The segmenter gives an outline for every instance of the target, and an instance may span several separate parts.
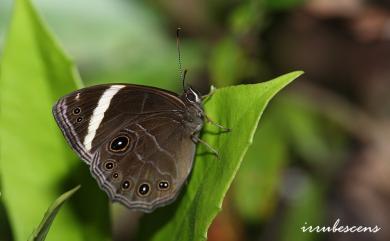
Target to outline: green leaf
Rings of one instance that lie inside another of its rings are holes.
[[[31,235],[29,239],[29,241],[41,241],[45,240],[46,237],[51,225],[64,202],[72,196],[80,187],[80,185],[63,194],[55,200],[55,201],[49,208],[46,212],[40,224],[37,228]]]
[[[77,183],[82,182],[84,187],[79,196],[92,196],[90,193],[96,191],[93,196],[93,203],[90,199],[84,199],[80,202],[70,202],[58,216],[53,224],[52,230],[48,235],[48,240],[105,240],[109,234],[108,205],[103,193],[94,184],[92,188],[82,179],[73,175],[89,176],[88,168],[79,161],[66,143],[51,114],[51,108],[56,99],[82,85],[73,64],[64,54],[50,35],[28,0],[16,0],[14,4],[14,10],[1,61],[0,92],[0,144],[0,155],[2,195],[2,200],[7,212],[15,241],[27,240],[33,229],[40,221],[44,212],[52,201],[72,185],[72,180]]]
[[[159,240],[164,241],[168,240],[175,241],[181,240],[192,241],[205,240],[207,236],[207,231],[212,221],[221,209],[222,202],[247,150],[251,143],[260,117],[271,98],[280,90],[303,73],[298,71],[280,77],[271,81],[252,85],[243,85],[219,89],[205,102],[205,109],[208,116],[216,122],[233,129],[228,133],[220,133],[218,128],[207,123],[201,138],[219,151],[220,159],[211,154],[204,155],[208,150],[203,146],[198,146],[198,154],[195,161],[193,170],[188,184],[177,201],[172,205],[157,210],[153,213],[145,216],[141,223],[140,240]]]

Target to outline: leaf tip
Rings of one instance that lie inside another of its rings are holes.
[[[297,70],[290,73],[296,75],[296,77],[298,77],[304,74],[305,72],[302,70]]]

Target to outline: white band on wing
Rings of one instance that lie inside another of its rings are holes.
[[[124,85],[112,85],[111,87],[104,91],[104,92],[100,98],[96,107],[94,110],[89,122],[88,131],[83,143],[86,149],[86,150],[90,151],[91,149],[92,142],[96,134],[96,132],[100,125],[104,117],[105,112],[109,108],[112,98],[116,95],[118,91],[124,87],[126,86]]]

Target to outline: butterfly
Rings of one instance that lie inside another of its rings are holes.
[[[61,98],[53,107],[53,114],[66,139],[76,153],[89,165],[92,175],[97,181],[99,185],[109,196],[111,200],[119,202],[130,208],[137,209],[147,212],[152,210],[159,206],[166,205],[175,199],[188,176],[192,167],[198,135],[204,123],[203,117],[204,113],[199,93],[190,87],[181,95],[165,90],[146,86],[126,84],[107,84],[94,86],[78,90]]]
[[[206,120],[213,123],[205,114],[200,93],[191,87],[184,88],[185,70],[183,77],[183,93],[179,95],[173,92],[158,88],[140,85],[128,84],[108,84],[92,86],[75,91],[59,99],[54,105],[52,111],[56,121],[68,143],[81,159],[88,164],[92,175],[97,181],[101,189],[105,191],[111,200],[122,204],[129,208],[149,212],[158,207],[166,205],[175,200],[188,177],[192,168],[196,147],[196,143],[200,142],[208,146],[213,152],[218,153],[198,136]],[[225,128],[215,123],[218,127]],[[180,62],[180,51],[178,47]]]

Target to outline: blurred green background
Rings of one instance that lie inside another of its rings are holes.
[[[307,73],[293,84],[271,103],[264,115],[252,145],[225,201],[223,210],[215,220],[208,233],[208,241],[261,240],[330,240],[390,240],[390,96],[390,4],[386,1],[351,0],[339,1],[315,0],[224,0],[197,1],[193,0],[159,0],[155,1],[97,0],[69,1],[35,0],[34,4],[66,51],[74,60],[86,85],[111,82],[126,82],[146,84],[179,91],[175,32],[177,27],[182,27],[182,53],[184,67],[188,69],[187,81],[203,93],[207,93],[211,84],[220,87],[244,83],[257,83],[300,68]],[[300,229],[306,222],[310,225],[332,226],[338,217],[344,225],[380,226],[382,230],[377,233],[303,233]],[[115,240],[131,240],[137,227],[138,216],[114,212],[113,233]],[[1,0],[0,5],[0,45],[2,49],[11,14],[12,0]],[[8,240],[6,214],[0,208],[0,225],[4,240]]]

